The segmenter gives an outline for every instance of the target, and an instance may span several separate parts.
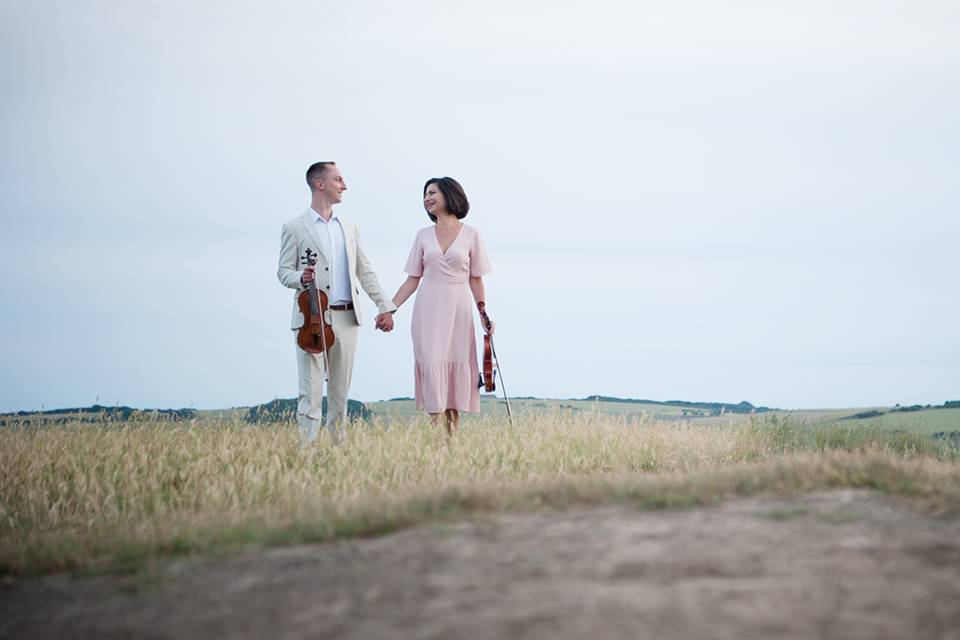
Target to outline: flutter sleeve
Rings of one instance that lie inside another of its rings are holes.
[[[479,231],[475,231],[473,235],[473,240],[470,252],[470,277],[480,277],[491,273],[492,269],[485,249],[485,245]]]
[[[421,277],[423,273],[423,246],[421,240],[421,235],[419,232],[415,237],[404,271],[409,275],[415,277]]]

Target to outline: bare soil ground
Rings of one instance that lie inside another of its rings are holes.
[[[438,638],[475,639],[498,638],[656,638],[660,640],[695,638],[837,638],[890,639],[960,638],[960,520],[938,518],[918,512],[909,502],[867,492],[837,491],[786,499],[735,500],[718,507],[687,510],[643,511],[621,506],[562,513],[494,515],[451,524],[431,524],[384,537],[291,548],[252,551],[227,557],[182,559],[160,565],[151,577],[53,577],[10,582],[0,586],[0,636],[15,638]]]

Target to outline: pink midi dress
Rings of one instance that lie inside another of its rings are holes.
[[[448,409],[472,412],[479,412],[479,377],[474,320],[474,303],[468,279],[489,274],[491,269],[480,233],[471,227],[464,224],[445,254],[441,252],[434,226],[421,229],[416,235],[405,269],[408,275],[421,278],[416,295],[411,327],[415,364],[415,398],[417,408],[436,414]]]

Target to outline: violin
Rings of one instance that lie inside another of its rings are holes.
[[[298,297],[298,306],[304,318],[304,324],[299,330],[297,338],[298,346],[306,352],[315,354],[324,353],[333,345],[335,338],[332,326],[326,319],[328,312],[328,297],[324,292],[318,289],[315,278]],[[317,254],[308,248],[301,258],[301,264],[308,266],[315,266]]]
[[[489,334],[484,334],[483,379],[485,392],[491,393],[496,391],[491,344],[491,338]]]
[[[485,309],[485,303],[481,300],[477,305],[485,331],[484,338],[484,345],[483,368],[482,380],[485,392],[491,393],[496,390],[494,371],[492,343],[490,333],[492,324],[488,315]]]

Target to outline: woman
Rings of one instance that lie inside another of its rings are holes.
[[[398,308],[419,288],[412,317],[412,330],[415,364],[415,395],[417,407],[428,411],[434,424],[439,424],[441,414],[449,436],[459,426],[460,411],[479,412],[478,372],[471,294],[482,314],[484,298],[483,278],[491,269],[479,231],[461,222],[469,210],[469,202],[460,184],[451,177],[429,179],[424,186],[424,207],[434,225],[420,230],[416,235],[405,269],[408,277],[392,299]],[[494,334],[492,322],[488,333]]]

